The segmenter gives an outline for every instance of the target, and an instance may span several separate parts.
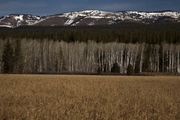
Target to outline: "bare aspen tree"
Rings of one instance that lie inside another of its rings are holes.
[[[0,39],[0,73],[2,73],[2,65],[3,67],[2,57],[4,49],[3,50],[4,46],[4,40]]]

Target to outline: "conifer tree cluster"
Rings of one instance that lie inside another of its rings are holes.
[[[153,44],[170,43],[177,44],[175,43],[180,43],[180,24],[178,23],[166,24],[149,24],[151,25],[141,24],[126,23],[115,26],[105,26],[77,27],[42,27],[34,26],[30,27],[30,26],[11,29],[7,28],[0,28],[0,39],[12,38],[15,39],[21,39],[25,38],[32,39],[45,39],[62,41],[69,42],[88,42],[89,40],[97,42],[101,42],[105,43],[109,42],[113,42],[115,41],[121,43],[144,43]]]
[[[21,53],[22,52],[21,49],[21,44],[20,40],[17,40],[15,44],[15,47],[13,47],[12,43],[10,43],[9,39],[4,46],[4,48],[2,57],[3,71],[2,69],[3,73],[21,73],[23,68],[22,69],[23,65],[22,67],[23,63],[23,57]]]

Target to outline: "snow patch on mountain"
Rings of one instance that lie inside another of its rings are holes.
[[[74,19],[70,19],[68,20],[63,24],[66,25],[71,25],[74,21]]]
[[[14,16],[15,20],[16,20],[19,21],[17,20],[23,21],[23,15],[16,15],[18,16]]]
[[[0,27],[2,27],[13,28],[11,25],[0,25]]]
[[[140,18],[148,18],[161,17],[163,16],[175,18],[176,19],[180,17],[180,13],[176,12],[144,12],[132,11],[127,12],[132,15],[133,14],[141,15],[140,16]]]

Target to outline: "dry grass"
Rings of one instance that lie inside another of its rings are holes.
[[[98,76],[57,76],[29,75],[0,75],[0,119],[3,120],[71,120],[176,120],[180,120],[180,77],[138,77]]]

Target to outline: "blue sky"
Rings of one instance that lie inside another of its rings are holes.
[[[104,10],[109,11],[116,11],[131,10],[148,11],[167,10],[173,10],[180,11],[180,0],[0,0],[0,15],[4,15],[14,13],[24,13],[38,15],[46,15],[58,13],[73,11],[76,11],[90,9]]]

